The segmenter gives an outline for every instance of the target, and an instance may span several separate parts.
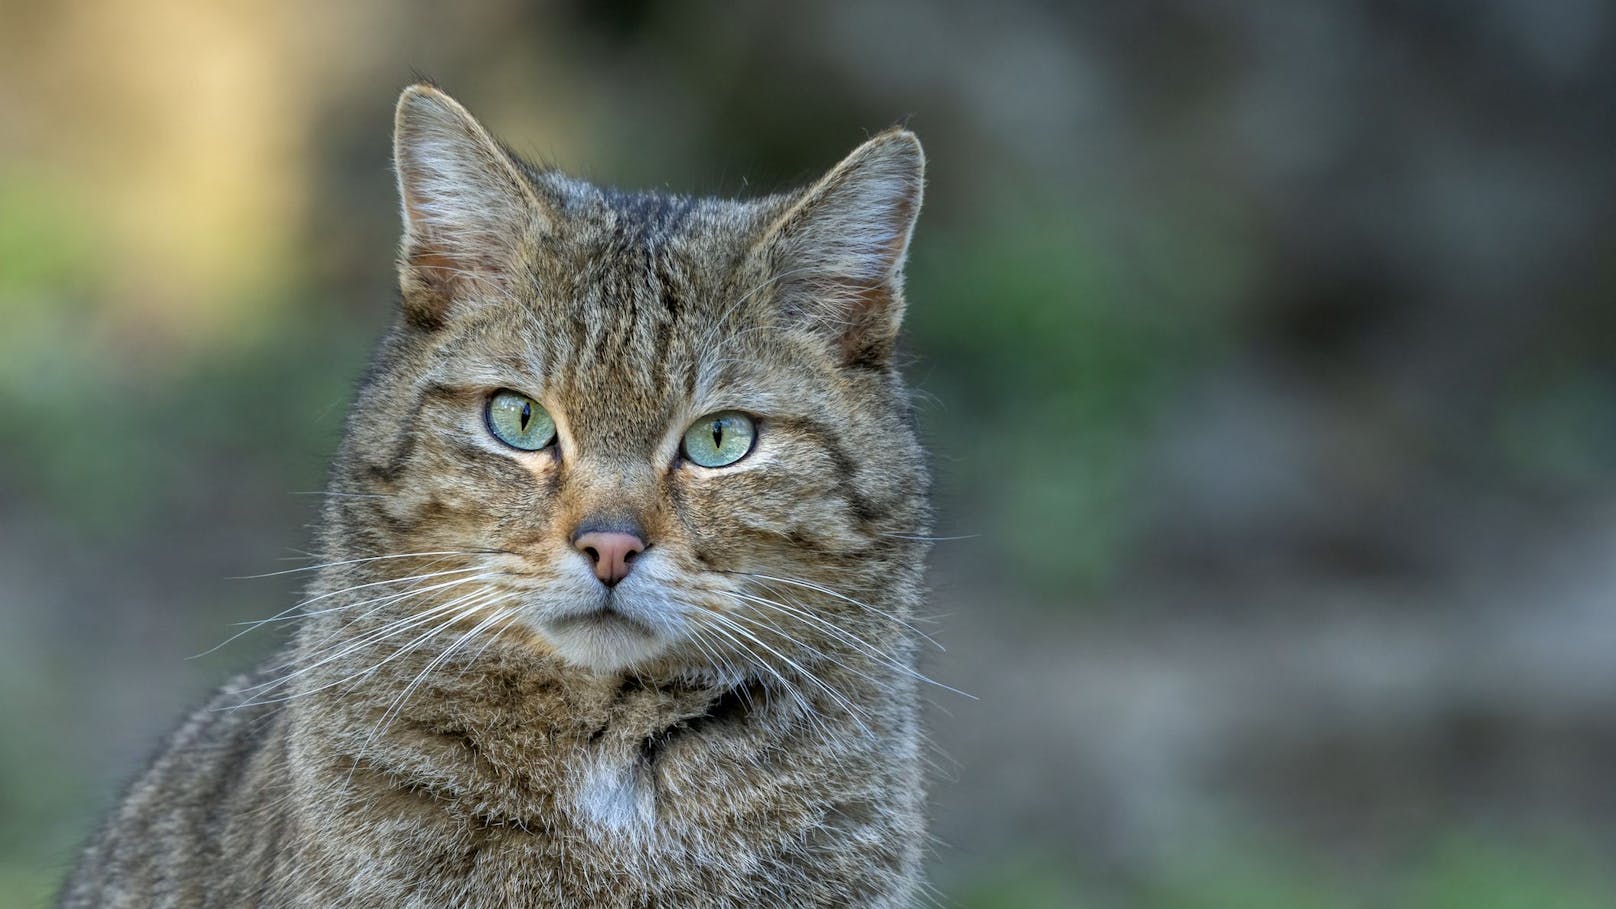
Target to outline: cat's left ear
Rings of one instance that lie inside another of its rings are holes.
[[[463,106],[434,86],[418,83],[403,91],[395,114],[394,155],[404,227],[399,266],[405,314],[415,324],[430,326],[441,323],[455,306],[508,292],[511,279],[519,272],[522,240],[547,224],[544,208],[514,159]]]
[[[831,339],[846,366],[879,367],[888,364],[903,316],[903,266],[922,200],[925,158],[918,138],[906,129],[891,129],[868,140],[805,192],[769,228],[760,244],[787,312]]]

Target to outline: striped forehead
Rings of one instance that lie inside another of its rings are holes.
[[[654,274],[636,274],[631,267],[612,280],[601,280],[577,289],[575,297],[551,311],[563,317],[553,329],[565,342],[549,346],[555,354],[546,365],[546,386],[564,408],[579,439],[597,437],[605,443],[622,444],[663,428],[686,386],[683,376],[689,373],[689,346],[681,338],[681,314]]]
[[[702,299],[715,291],[695,285],[696,272],[681,232],[691,213],[693,202],[660,196],[620,197],[593,235],[574,238],[581,246],[570,259],[581,264],[557,286],[539,289],[549,342],[545,379],[581,447],[613,450],[626,455],[657,443],[692,392],[704,323],[711,319],[709,301]]]

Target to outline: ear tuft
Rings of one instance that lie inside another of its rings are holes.
[[[535,193],[511,157],[466,109],[438,88],[425,83],[409,86],[400,96],[395,115],[394,156],[404,227],[399,273],[408,318],[425,327],[441,323],[458,301],[507,290],[512,269],[518,265],[520,237],[544,220]]]
[[[865,142],[809,189],[771,226],[762,242],[788,312],[835,339],[844,364],[858,366],[881,366],[888,362],[903,317],[903,266],[923,196],[925,156],[917,136],[905,129],[891,129]]]

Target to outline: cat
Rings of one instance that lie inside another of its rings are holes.
[[[61,907],[902,907],[920,894],[924,832],[914,613],[921,601],[929,526],[928,473],[894,354],[904,305],[903,266],[922,199],[924,152],[908,130],[880,132],[807,189],[743,202],[609,191],[520,161],[442,90],[422,83],[405,89],[396,110],[394,152],[403,219],[400,309],[356,395],[330,477],[309,598],[278,618],[297,622],[287,650],[260,671],[233,681],[184,723],[93,839],[60,896]]]

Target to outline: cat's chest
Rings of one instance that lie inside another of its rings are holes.
[[[624,723],[539,735],[529,726],[475,722],[450,714],[394,727],[385,764],[360,764],[318,747],[298,753],[297,765],[318,769],[299,799],[307,852],[296,883],[300,897],[290,905],[339,905],[555,907],[750,906],[777,903],[787,878],[817,879],[832,854],[871,853],[848,868],[876,865],[892,839],[882,819],[848,806],[868,803],[893,786],[877,753],[853,746],[862,739],[825,735],[819,725],[770,724],[768,713],[741,716],[707,711],[705,721],[685,720],[653,729]],[[791,905],[817,905],[806,889]],[[715,891],[733,895],[720,903],[709,898]],[[861,829],[840,830],[855,817]]]
[[[305,736],[295,762],[307,772],[301,808],[320,856],[303,864],[332,870],[305,902],[315,906],[339,893],[353,905],[399,905],[399,894],[428,894],[420,905],[585,906],[707,905],[696,897],[715,888],[756,894],[756,902],[731,905],[767,904],[783,862],[848,799],[850,789],[868,789],[875,777],[852,766],[850,742],[829,722],[804,723],[776,711],[760,691],[720,697],[698,691],[671,704],[667,693],[630,691],[597,701],[551,704],[502,702],[498,709],[467,709],[468,699],[433,698],[413,715],[392,725],[357,766],[350,752]],[[466,901],[465,894],[503,894],[496,902]]]
[[[591,754],[552,778],[548,790],[508,781],[434,790],[396,776],[363,795],[364,811],[322,812],[324,834],[313,839],[322,857],[313,862],[331,873],[309,881],[303,902],[309,905],[354,905],[535,907],[574,906],[584,909],[706,905],[711,892],[738,893],[733,905],[760,905],[779,889],[780,856],[823,818],[806,793],[760,779],[745,780],[715,763],[703,769],[681,765],[675,755],[659,766],[640,756]]]

